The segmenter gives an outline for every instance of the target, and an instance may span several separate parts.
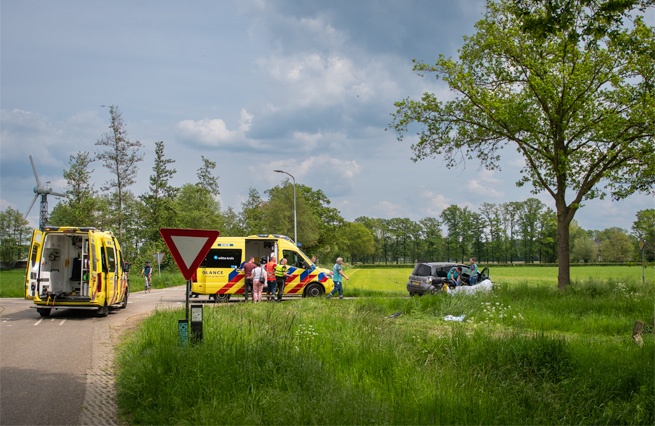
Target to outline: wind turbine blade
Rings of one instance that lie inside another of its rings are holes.
[[[50,194],[51,194],[58,197],[66,197],[66,195],[62,193],[56,192],[50,192]]]
[[[37,184],[37,187],[41,187],[41,184],[36,170],[32,156],[30,155],[29,157],[36,180]]]
[[[25,219],[31,210],[35,203],[39,195],[40,194],[36,194],[33,199],[30,206],[27,210],[25,214],[24,215],[24,219]]]

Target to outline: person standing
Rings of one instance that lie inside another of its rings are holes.
[[[265,267],[266,263],[264,260],[262,260],[259,267],[256,267],[253,271],[253,302],[256,303],[261,302],[262,297],[263,288],[266,283],[267,279],[267,275]]]
[[[276,257],[272,255],[269,261],[265,266],[265,269],[267,273],[267,301],[274,301],[277,287],[276,282],[275,270],[276,264]]]
[[[242,268],[245,278],[244,291],[245,301],[247,301],[249,292],[252,292],[253,286],[253,282],[252,271],[258,266],[254,262],[254,257],[250,257],[248,262],[243,264]]]
[[[277,291],[277,301],[280,302],[284,293],[285,288],[286,278],[290,276],[287,272],[288,267],[287,266],[287,258],[282,258],[279,264],[275,266],[275,272]]]
[[[339,257],[336,262],[333,268],[333,276],[334,288],[327,297],[329,300],[338,290],[340,299],[343,299],[343,288],[342,279],[350,280],[344,273],[343,275],[343,270],[341,265],[343,262],[343,258]]]
[[[470,275],[469,282],[471,286],[476,285],[478,276],[478,269],[475,258],[470,258],[469,263],[470,261]]]

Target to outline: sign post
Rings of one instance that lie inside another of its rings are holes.
[[[645,284],[645,240],[639,240],[639,245],[642,256],[642,284]]]
[[[178,328],[181,342],[186,342],[188,339],[189,323],[189,298],[191,290],[192,279],[198,267],[203,260],[218,236],[220,235],[220,231],[168,228],[161,228],[160,232],[171,254],[182,274],[187,281],[186,290],[186,313],[185,320],[179,320]],[[202,310],[199,315],[196,313],[195,319],[200,319],[200,324],[198,329],[197,321],[192,321],[197,324],[193,327],[200,330],[200,339],[202,339]]]
[[[153,253],[153,256],[159,267],[158,271],[159,275],[159,278],[161,278],[161,262],[163,258],[165,253],[163,252],[159,252],[157,253]]]

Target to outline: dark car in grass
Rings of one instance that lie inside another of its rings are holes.
[[[428,263],[421,262],[416,264],[411,274],[407,283],[407,289],[410,295],[434,294],[443,291],[444,283],[447,279],[447,275],[452,267],[460,266],[462,269],[461,285],[468,285],[470,274],[470,266],[462,264],[456,263],[434,262]],[[489,268],[484,268],[481,273],[478,270],[478,284],[489,277]]]

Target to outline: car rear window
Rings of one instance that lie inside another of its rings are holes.
[[[431,274],[431,268],[429,265],[425,264],[417,264],[414,269],[412,273],[412,275],[424,277],[425,276],[430,276]]]

